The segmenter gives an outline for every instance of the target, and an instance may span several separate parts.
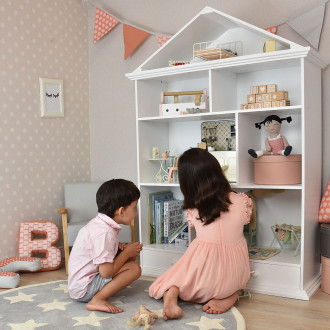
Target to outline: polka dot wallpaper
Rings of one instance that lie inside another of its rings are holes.
[[[63,207],[63,184],[67,182],[90,181],[89,94],[87,16],[79,0],[7,0],[0,2],[0,109],[1,113],[0,130],[0,259],[17,255],[17,247],[18,229],[21,222],[35,220],[49,220],[60,224],[60,216],[56,212],[57,208]],[[61,79],[64,83],[64,118],[41,118],[40,113],[39,86],[39,77]]]

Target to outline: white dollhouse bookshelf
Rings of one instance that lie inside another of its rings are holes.
[[[201,122],[229,119],[236,121],[236,182],[231,185],[237,192],[245,192],[251,189],[284,189],[283,193],[273,194],[257,200],[258,221],[257,226],[257,246],[268,248],[273,239],[272,225],[286,223],[301,227],[301,250],[295,257],[290,248],[284,248],[277,256],[264,260],[250,260],[251,270],[255,271],[255,277],[249,282],[248,289],[253,292],[307,300],[313,295],[320,285],[320,267],[317,232],[317,216],[321,193],[321,71],[325,64],[318,54],[308,47],[303,47],[294,43],[211,8],[206,7],[164,45],[132,73],[127,74],[128,78],[135,81],[136,101],[136,117],[138,166],[138,185],[141,191],[139,214],[139,228],[140,240],[144,246],[141,256],[142,271],[144,275],[157,276],[165,271],[183,255],[185,248],[173,244],[161,245],[150,244],[148,234],[148,194],[159,191],[172,190],[176,198],[183,198],[178,184],[155,183],[155,175],[159,168],[159,163],[150,161],[153,146],[159,147],[160,153],[170,149],[171,155],[179,155],[190,147],[196,147],[201,137]],[[293,147],[293,154],[302,154],[302,185],[254,185],[253,159],[246,153],[249,148],[262,149],[266,135],[264,131],[256,129],[254,124],[261,121],[270,114],[276,114],[282,117],[291,116],[293,120],[290,124],[283,124],[281,131]],[[169,117],[159,117],[160,91],[174,92],[192,90],[202,90],[207,87],[208,97],[208,112]],[[200,61],[180,66],[168,67],[168,59],[193,61],[192,47],[194,43],[208,40],[220,40],[224,43],[234,40],[241,40],[243,45],[243,55],[211,61]],[[288,90],[291,105],[286,107],[248,110],[240,110],[240,105],[245,102],[250,86],[277,83],[279,90]],[[264,42],[269,39],[276,40],[277,51],[263,53]]]

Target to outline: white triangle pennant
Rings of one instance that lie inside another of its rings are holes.
[[[316,49],[318,50],[320,37],[323,25],[325,9],[325,5],[326,1],[323,2],[289,19],[286,23],[307,41]]]

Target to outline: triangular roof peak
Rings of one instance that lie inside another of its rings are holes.
[[[194,57],[193,46],[197,43],[203,43],[202,47],[210,48],[215,47],[213,43],[203,44],[207,42],[220,41],[224,48],[230,49],[229,44],[235,43],[238,48],[237,52],[239,56],[258,54],[262,54],[265,40],[276,40],[276,50],[295,50],[304,49],[304,47],[260,28],[210,7],[205,7],[173,36],[171,39],[160,48],[143,63],[133,72],[138,72],[167,67],[170,60],[197,62],[202,60]]]

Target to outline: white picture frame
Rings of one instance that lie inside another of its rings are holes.
[[[63,87],[63,80],[43,78],[39,78],[40,88],[40,99],[41,113],[41,117],[48,117],[52,118],[59,117],[64,117],[64,110]]]

